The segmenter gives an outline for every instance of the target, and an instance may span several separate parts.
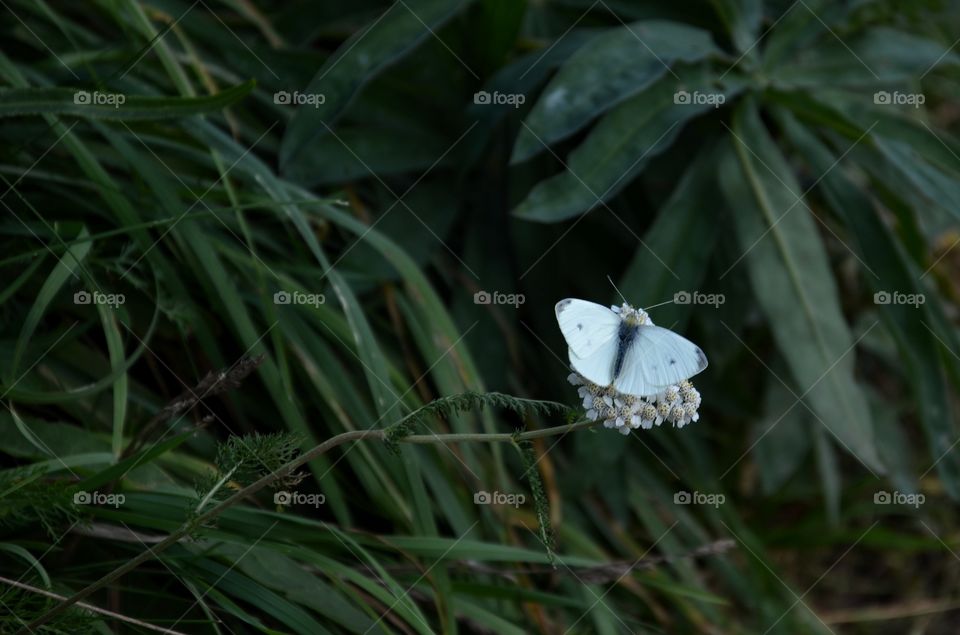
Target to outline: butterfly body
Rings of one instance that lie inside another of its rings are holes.
[[[639,396],[653,395],[702,371],[707,365],[706,357],[701,349],[676,333],[654,325],[645,311],[636,309],[625,303],[619,307],[608,307],[578,299],[566,299],[557,303],[555,310],[560,327],[568,344],[570,362],[574,369],[590,382],[603,386],[611,386],[621,393]]]

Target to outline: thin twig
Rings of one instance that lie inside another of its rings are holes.
[[[77,602],[77,606],[92,612],[128,623],[156,632],[163,633],[169,635],[186,635],[180,631],[159,627],[149,623],[83,602]],[[0,576],[0,583],[4,584],[53,599],[63,601],[67,600],[66,596],[55,593],[14,580]]]

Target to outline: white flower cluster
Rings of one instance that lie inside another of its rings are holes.
[[[569,383],[579,387],[578,394],[582,398],[587,418],[595,421],[602,420],[605,428],[616,428],[621,434],[626,435],[638,428],[649,429],[666,421],[679,428],[699,419],[698,408],[701,402],[700,394],[689,380],[685,380],[676,385],[670,386],[657,395],[642,397],[620,393],[611,386],[601,386],[593,383],[574,371],[568,378]]]

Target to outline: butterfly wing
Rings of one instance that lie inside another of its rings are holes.
[[[659,393],[666,387],[691,377],[704,370],[707,366],[706,356],[700,348],[685,338],[665,328],[652,325],[641,325],[626,352],[620,375],[614,379],[614,386],[619,392],[640,396],[647,396]]]
[[[571,351],[580,359],[591,358],[594,353],[603,348],[612,340],[616,345],[616,336],[621,322],[620,316],[609,308],[595,303],[577,299],[564,299],[556,304],[555,311],[560,328]]]
[[[572,348],[569,349],[569,360],[574,369],[578,373],[591,382],[603,386],[609,386],[613,381],[613,368],[619,342],[619,338],[611,338],[593,351],[591,355],[582,358],[578,356]]]

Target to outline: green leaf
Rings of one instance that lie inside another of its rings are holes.
[[[158,457],[176,448],[192,436],[194,432],[186,432],[153,444],[144,450],[96,473],[85,479],[78,484],[77,489],[90,491],[95,490],[124,476],[139,466],[149,464]]]
[[[198,97],[156,97],[80,88],[16,88],[0,90],[0,117],[48,114],[59,114],[94,119],[117,120],[150,120],[178,118],[191,115],[218,112],[238,101],[252,91],[256,84],[253,79],[214,94]]]
[[[699,289],[718,235],[715,230],[721,214],[711,205],[709,210],[704,209],[704,201],[722,201],[715,174],[718,155],[715,147],[703,150],[678,183],[669,199],[661,207],[653,224],[644,236],[617,287],[629,298],[643,298],[643,304],[652,304],[672,300],[677,292],[692,292]],[[681,329],[691,313],[689,305],[671,303],[657,309],[656,321],[673,329]]]
[[[676,22],[650,20],[632,23],[598,34],[576,51],[565,63],[540,96],[527,118],[514,147],[512,163],[521,162],[580,129],[601,113],[642,92],[667,73],[674,73],[669,67],[678,60],[693,62],[718,52],[708,32]]]
[[[73,245],[67,250],[63,257],[59,258],[55,266],[38,291],[34,302],[24,320],[18,337],[10,366],[4,373],[4,383],[8,385],[12,384],[28,343],[32,341],[34,333],[47,309],[65,283],[69,280],[69,276],[79,279],[78,270],[82,268],[82,263],[92,247],[92,243],[82,242]],[[78,235],[79,238],[85,238],[88,234],[86,227],[82,227]]]
[[[785,160],[764,127],[755,106],[748,101],[736,112],[730,159],[721,161],[721,179],[730,209],[734,210],[735,229],[745,256],[748,272],[758,303],[766,314],[774,337],[787,362],[801,395],[808,400],[819,419],[848,450],[874,471],[883,471],[874,444],[871,421],[865,399],[854,379],[855,343],[840,309],[836,285],[813,218],[803,202],[797,202],[800,190]]]
[[[741,53],[746,53],[757,44],[760,24],[763,17],[763,0],[710,0],[736,47]]]
[[[751,451],[757,465],[763,490],[767,494],[771,494],[781,487],[799,467],[810,450],[811,444],[810,427],[818,425],[809,415],[805,407],[801,404],[796,403],[796,396],[776,379],[772,379],[765,398],[764,415],[757,423],[755,430],[756,442]]]
[[[761,50],[761,61],[765,74],[775,75],[779,66],[783,64],[786,59],[807,47],[813,45],[816,39],[828,34],[824,24],[833,24],[845,20],[851,8],[842,3],[835,3],[828,0],[805,0],[805,3],[794,3],[784,12],[770,28],[770,33],[764,35],[762,46],[755,47]]]
[[[394,174],[443,166],[451,162],[453,157],[445,154],[450,147],[453,139],[447,139],[434,128],[414,121],[404,125],[377,122],[345,126],[337,131],[337,136],[328,134],[318,137],[311,146],[311,152],[303,154],[298,161],[288,166],[286,177],[304,186],[338,183],[372,177],[372,173],[381,177]]]
[[[606,115],[595,127],[583,143],[569,155],[565,171],[537,184],[513,212],[519,218],[541,222],[559,222],[589,210],[614,196],[645,168],[648,162],[671,145],[687,121],[715,107],[709,104],[674,103],[677,91],[683,89],[690,93],[707,92],[707,83],[699,73],[684,75],[685,82],[678,82],[672,77],[666,77],[646,92],[625,102]],[[710,94],[720,94],[710,88]]]
[[[250,548],[243,545],[233,545],[223,544],[216,548],[216,555],[224,555],[237,563],[237,569],[267,588],[274,590],[286,599],[308,608],[354,633],[366,633],[377,629],[377,625],[357,608],[349,604],[343,597],[317,576],[312,574],[299,563],[286,556],[262,547]]]
[[[835,451],[830,441],[827,431],[820,426],[813,428],[815,454],[817,459],[817,466],[821,481],[826,509],[827,516],[831,524],[835,526],[839,523],[842,493],[842,476],[840,472]]]
[[[939,338],[949,341],[949,334],[937,335],[944,311],[935,293],[926,293],[920,282],[920,275],[865,193],[860,190],[839,170],[830,170],[836,161],[828,149],[791,117],[779,111],[778,118],[789,139],[801,152],[817,173],[824,174],[819,185],[832,209],[846,221],[860,256],[875,274],[864,274],[873,293],[923,294],[926,300],[921,306],[893,302],[878,305],[879,315],[897,342],[905,379],[911,384],[932,456],[937,460],[936,467],[946,489],[955,500],[960,496],[960,455],[949,450],[958,433],[950,415],[951,409],[949,393],[941,363]]]
[[[934,67],[943,64],[956,65],[960,60],[960,56],[952,52],[945,53],[945,47],[936,42],[886,27],[877,27],[852,38],[842,38],[826,30],[816,46],[809,46],[794,60],[771,71],[770,80],[775,86],[794,87],[815,87],[819,89],[832,85],[861,86],[874,86],[914,81]]]
[[[898,170],[920,194],[932,204],[941,206],[960,220],[960,180],[950,176],[923,160],[913,145],[898,141],[876,139],[875,144],[892,168]]]
[[[309,145],[317,136],[326,132],[326,126],[332,126],[361,88],[384,69],[411,51],[465,6],[469,0],[409,0],[394,3],[368,26],[348,39],[317,73],[302,93],[323,95],[323,103],[317,107],[299,108],[290,121],[280,148],[280,163],[284,174],[303,153],[311,149]]]

